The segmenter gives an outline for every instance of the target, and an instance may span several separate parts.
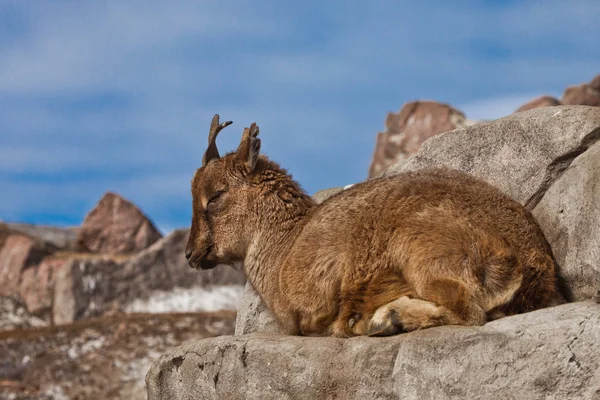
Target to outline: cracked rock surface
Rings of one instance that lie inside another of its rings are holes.
[[[495,398],[536,399],[594,399],[600,395],[600,304],[589,301],[570,304],[498,320],[481,327],[442,327],[386,338],[355,338],[349,339],[294,337],[261,333],[239,336],[226,336],[200,341],[179,347],[163,355],[153,365],[146,377],[149,400],[168,399],[362,399],[486,399]]]

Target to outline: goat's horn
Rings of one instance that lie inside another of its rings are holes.
[[[216,144],[216,139],[219,132],[224,128],[232,124],[232,121],[227,121],[219,124],[219,115],[215,114],[212,120],[208,138],[208,146],[203,158],[202,166],[206,166],[210,160],[220,157]]]

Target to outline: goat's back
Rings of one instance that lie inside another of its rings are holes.
[[[534,250],[546,253],[550,251],[544,236],[529,212],[517,202],[488,183],[458,171],[443,169],[429,169],[366,181],[333,196],[313,209],[299,239],[324,250],[330,245],[353,252],[353,249],[364,249],[374,245],[381,247],[381,251],[385,251],[386,239],[401,236],[404,231],[414,233],[409,224],[427,223],[429,229],[445,231],[452,222],[461,221],[482,232],[486,232],[505,241],[519,253]]]

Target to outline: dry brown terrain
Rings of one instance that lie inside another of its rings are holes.
[[[189,341],[234,333],[235,314],[232,310],[212,313],[130,314],[121,314],[83,320],[67,325],[0,332],[0,399],[146,399],[144,377],[152,361],[170,348]]]

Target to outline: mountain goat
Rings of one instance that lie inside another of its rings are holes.
[[[215,141],[218,133],[231,122],[220,123],[216,114],[211,123],[208,147],[192,181],[193,214],[190,235],[185,254],[192,268],[209,269],[219,264],[243,263],[244,273],[277,318],[284,331],[290,334],[347,337],[359,335],[382,336],[442,325],[481,325],[489,320],[566,302],[558,287],[557,270],[549,245],[530,213],[518,203],[487,183],[458,171],[432,169],[375,179],[358,184],[317,205],[279,165],[260,155],[259,127],[254,123],[244,131],[237,150],[220,158]]]

